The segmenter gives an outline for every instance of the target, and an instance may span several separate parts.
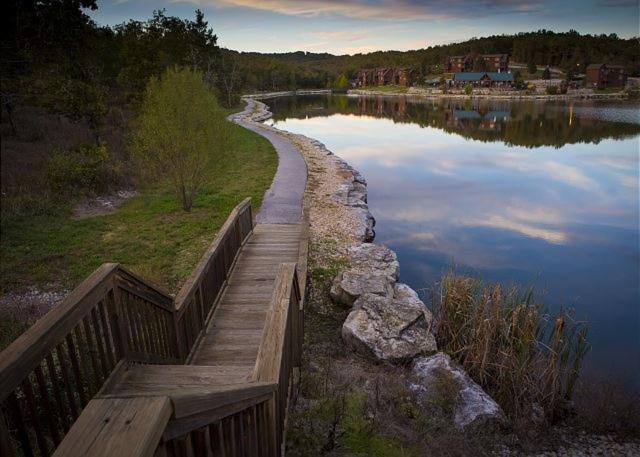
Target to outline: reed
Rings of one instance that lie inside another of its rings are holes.
[[[532,289],[523,290],[518,287],[505,288],[498,284],[486,284],[475,278],[457,276],[452,272],[443,277],[438,293],[434,296],[434,308],[436,316],[436,337],[439,347],[458,361],[476,381],[488,391],[512,418],[520,418],[531,413],[532,407],[536,404],[543,408],[547,418],[553,420],[563,413],[571,397],[580,372],[582,361],[589,348],[587,341],[587,327],[584,323],[573,320],[568,312],[563,309],[553,315],[546,312],[542,304],[536,302]]]

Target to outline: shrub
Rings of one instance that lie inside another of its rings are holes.
[[[554,85],[552,85],[546,87],[546,93],[550,95],[556,95],[558,92],[558,87]]]
[[[84,144],[68,150],[55,150],[48,163],[47,178],[52,191],[58,194],[66,194],[72,192],[99,192],[106,187],[108,180],[108,154],[106,146],[102,144],[98,146]]]
[[[464,91],[466,95],[471,95],[473,91],[473,87],[469,84],[468,84],[464,87]]]
[[[190,211],[194,201],[210,170],[207,165],[221,155],[227,142],[228,124],[213,92],[207,87],[200,72],[185,68],[174,68],[166,71],[161,78],[152,78],[146,89],[137,126],[134,135],[134,154],[139,159],[143,172],[155,179],[166,179],[170,180],[185,211]]]
[[[437,321],[436,335],[438,346],[462,364],[473,379],[485,387],[512,417],[522,417],[535,402],[544,409],[548,417],[553,418],[559,415],[570,398],[580,371],[582,360],[588,349],[586,339],[587,329],[583,324],[574,323],[566,312],[561,311],[554,317],[544,313],[542,306],[533,302],[533,291],[529,290],[523,293],[516,287],[506,290],[497,284],[485,285],[473,278],[456,276],[450,273],[443,278],[440,295],[435,302]]]

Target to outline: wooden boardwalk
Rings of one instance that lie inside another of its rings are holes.
[[[196,365],[235,368],[238,375],[248,379],[251,375],[255,365],[269,306],[274,288],[278,266],[287,262],[296,263],[299,258],[299,249],[302,237],[302,224],[257,224],[239,255],[228,282],[205,333],[189,364]]]
[[[276,456],[282,453],[288,401],[293,394],[296,374],[301,358],[308,233],[308,220],[303,217],[298,223],[253,225],[249,200],[237,205],[176,299],[116,264],[105,264],[82,283],[63,302],[0,354],[0,389],[2,408],[0,418],[0,455],[112,456],[188,456],[211,455],[240,456]]]

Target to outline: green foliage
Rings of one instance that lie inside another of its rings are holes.
[[[205,85],[200,72],[185,68],[171,68],[160,78],[152,78],[147,87],[134,134],[134,154],[139,160],[146,175],[159,180],[167,179],[171,182],[184,210],[189,211],[205,180],[207,171],[206,165],[213,158],[218,159],[225,152],[224,148],[227,141],[229,124],[212,91]]]
[[[103,126],[105,117],[108,111],[106,103],[106,89],[99,85],[87,82],[71,79],[65,82],[63,89],[63,93],[62,102],[60,106],[60,112],[65,115],[71,120],[77,122],[82,120],[86,120],[89,127],[94,133],[97,146],[100,142],[100,131]]]
[[[53,192],[60,195],[68,194],[72,192],[91,193],[97,193],[105,188],[108,178],[108,172],[107,168],[108,154],[106,145],[95,146],[89,145],[81,145],[68,150],[55,150],[48,163],[47,176],[49,184]]]
[[[525,88],[526,86],[524,80],[524,79],[520,70],[516,70],[514,74],[514,84],[516,89],[521,90]]]
[[[406,457],[414,454],[403,447],[399,441],[376,434],[373,430],[371,422],[366,418],[366,399],[364,395],[353,394],[345,398],[345,415],[342,423],[343,433],[339,441],[341,446],[348,450],[351,455],[360,456],[391,457]]]
[[[537,71],[537,66],[535,62],[531,61],[527,64],[527,70],[529,74],[535,74]]]
[[[464,91],[466,95],[471,95],[473,91],[473,88],[471,84],[466,84],[464,88]]]
[[[348,88],[349,86],[349,82],[347,78],[344,74],[340,74],[334,81],[332,85],[332,88],[338,90],[344,90]]]
[[[3,198],[2,205],[0,248],[0,290],[5,291],[30,285],[43,286],[52,282],[70,290],[103,262],[119,262],[170,290],[174,291],[190,274],[211,240],[235,205],[249,195],[255,208],[259,207],[266,189],[270,186],[277,167],[277,155],[269,141],[239,126],[232,125],[228,149],[230,153],[210,160],[205,166],[206,179],[189,213],[185,213],[175,198],[172,184],[164,181],[142,190],[140,195],[123,203],[114,214],[75,220],[71,215],[71,210],[76,200],[68,197],[63,203],[42,198],[36,201],[13,204],[13,199]]]
[[[375,429],[374,425],[367,415],[367,398],[362,392],[349,392],[332,396],[323,397],[313,406],[305,411],[293,411],[291,419],[293,426],[289,428],[287,438],[289,445],[287,455],[299,456],[314,455],[326,455],[333,449],[338,449],[351,456],[374,457],[411,457],[415,453],[403,446],[400,440],[380,435]]]
[[[550,79],[551,77],[551,75],[549,67],[546,67],[542,73],[542,78],[545,79]]]
[[[556,95],[558,92],[558,87],[555,85],[549,85],[551,86],[547,86],[545,90],[547,95]]]

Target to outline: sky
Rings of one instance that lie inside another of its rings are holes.
[[[274,52],[306,51],[339,54],[365,53],[380,50],[402,50],[419,49],[434,45],[463,41],[469,38],[537,30],[542,28],[559,32],[574,29],[581,33],[602,34],[614,33],[626,38],[640,35],[640,0],[394,0],[101,0],[97,11],[87,11],[101,25],[115,25],[131,19],[144,20],[151,16],[153,10],[166,8],[166,14],[193,19],[195,9],[201,9],[216,34],[220,46],[241,51]]]

